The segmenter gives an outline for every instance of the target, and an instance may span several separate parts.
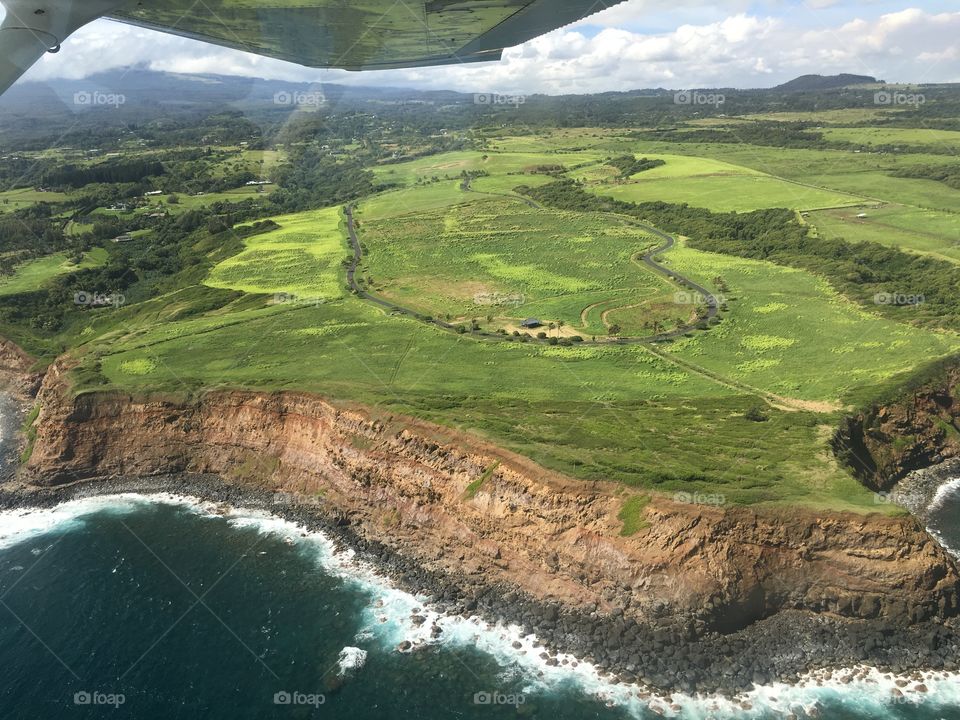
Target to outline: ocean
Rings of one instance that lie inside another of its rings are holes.
[[[845,683],[838,677],[811,678],[799,685],[770,685],[733,700],[681,696],[653,697],[641,688],[608,682],[589,664],[564,656],[556,667],[546,664],[533,636],[522,636],[517,628],[438,614],[429,610],[428,600],[400,590],[348,552],[337,552],[330,539],[260,511],[219,507],[187,496],[122,494],[73,500],[50,509],[19,509],[0,512],[0,717],[7,719],[101,718],[176,719],[333,718],[351,720],[414,718],[420,720],[526,718],[565,720],[674,717],[689,718],[750,718],[911,719],[960,718],[960,682],[954,677],[932,675],[923,680],[928,692],[914,692],[914,680],[896,694],[896,679],[873,672],[864,679]],[[940,496],[930,527],[960,549],[960,489]]]

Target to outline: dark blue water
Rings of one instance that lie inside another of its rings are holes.
[[[327,718],[367,720],[394,718],[443,719],[536,718],[563,719],[658,717],[634,689],[604,685],[587,666],[547,668],[534,658],[538,651],[517,654],[507,632],[450,618],[436,619],[443,631],[438,642],[427,642],[434,617],[418,627],[409,618],[422,604],[333,553],[323,537],[304,537],[290,524],[237,512],[225,518],[190,505],[124,498],[78,501],[54,510],[0,513],[0,717],[31,719],[78,717],[158,719],[195,718]],[[817,701],[824,718],[960,718],[960,711],[947,704],[949,686],[928,683],[937,702],[889,704],[889,686],[799,689],[770,688],[751,698],[751,712],[676,697],[682,717],[783,717],[791,706],[799,718]],[[406,638],[422,649],[402,654],[396,646]],[[661,711],[674,715],[667,704],[657,704]]]
[[[951,548],[956,556],[960,551],[960,478],[943,486],[933,501],[928,520],[928,527],[946,547]]]

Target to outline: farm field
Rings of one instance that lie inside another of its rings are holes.
[[[637,203],[657,201],[687,204],[720,212],[736,211],[741,212],[764,208],[785,207],[802,210],[857,205],[863,203],[863,198],[839,192],[796,184],[766,175],[756,170],[711,159],[653,153],[642,156],[666,161],[666,165],[648,170],[632,177],[629,181],[602,182],[589,186],[590,192]]]
[[[97,267],[107,262],[108,252],[103,248],[95,248],[85,254],[79,264],[70,263],[66,253],[58,253],[26,262],[17,267],[12,275],[0,275],[0,296],[11,295],[35,290],[54,277],[87,268]]]
[[[519,323],[526,317],[536,317],[544,324],[563,324],[563,334],[607,335],[611,324],[620,324],[624,335],[647,335],[654,319],[667,328],[690,321],[692,307],[672,304],[675,288],[658,275],[632,261],[635,256],[661,242],[630,223],[606,216],[531,208],[520,200],[494,199],[468,194],[474,201],[444,209],[380,221],[361,205],[363,224],[361,239],[368,249],[363,270],[373,280],[370,288],[385,298],[428,315],[469,323],[474,318],[486,330],[520,331]],[[605,322],[607,313],[628,306],[635,312],[616,321]]]
[[[780,396],[822,403],[824,408],[844,404],[848,395],[858,388],[878,384],[916,365],[918,358],[933,358],[960,351],[960,337],[951,333],[938,333],[882,318],[865,311],[836,293],[826,282],[806,272],[767,263],[678,247],[665,256],[665,264],[702,282],[719,273],[729,286],[730,310],[723,323],[707,332],[675,341],[668,350],[697,365]]]
[[[40,192],[32,188],[24,188],[0,192],[0,213],[11,212],[22,208],[29,207],[41,202],[48,202],[52,203],[66,201],[70,197],[64,193],[44,191]]]
[[[483,171],[493,175],[526,172],[541,165],[564,165],[568,167],[575,164],[598,162],[610,154],[604,150],[583,150],[572,153],[562,154],[547,152],[490,152],[468,151],[450,152],[392,165],[382,165],[375,168],[375,175],[379,181],[409,185],[433,179],[458,178],[462,172],[474,172]]]
[[[952,131],[922,128],[862,127],[849,128],[841,127],[822,128],[821,132],[827,140],[863,144],[864,146],[889,145],[918,146],[929,145],[947,149],[953,152],[960,151],[960,131]]]
[[[347,253],[343,234],[339,227],[341,216],[339,207],[272,218],[281,227],[274,231],[255,236],[246,241],[244,251],[214,266],[205,282],[210,287],[240,290],[250,293],[283,293],[295,295],[304,300],[324,301],[340,297],[345,292],[336,272]]]
[[[954,262],[960,263],[960,215],[895,205],[864,210],[865,218],[859,218],[860,209],[829,210],[810,213],[807,221],[823,236],[829,238],[841,238],[851,242],[869,241],[931,255]]]

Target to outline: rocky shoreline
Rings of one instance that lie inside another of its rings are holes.
[[[644,624],[616,612],[608,614],[536,598],[505,584],[488,585],[465,573],[457,576],[428,571],[418,562],[365,535],[344,516],[313,497],[240,486],[212,475],[180,474],[147,477],[105,477],[52,487],[17,486],[9,483],[0,489],[0,509],[51,507],[71,499],[129,492],[145,494],[165,492],[232,506],[266,511],[308,529],[325,533],[340,549],[353,548],[359,559],[374,566],[401,589],[430,596],[433,608],[447,613],[518,624],[538,636],[546,664],[556,664],[556,653],[568,653],[596,665],[612,682],[637,683],[663,695],[676,692],[734,696],[770,682],[795,682],[800,676],[816,670],[873,666],[882,671],[919,680],[921,670],[960,671],[960,624],[954,619],[905,625],[873,620],[851,620],[788,609],[729,634],[698,630],[695,616],[679,621],[675,614],[665,616],[663,624]],[[847,678],[856,678],[856,671],[848,671]]]
[[[927,523],[931,506],[938,492],[947,482],[960,477],[960,458],[954,458],[940,464],[912,472],[898,482],[887,495],[887,499],[907,509],[911,514]]]

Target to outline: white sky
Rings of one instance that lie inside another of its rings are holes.
[[[107,21],[98,21],[75,33],[58,54],[46,56],[26,77],[35,81],[57,77],[80,78],[97,71],[146,62],[154,70],[245,75],[276,79],[457,90],[469,92],[544,93],[591,92],[656,87],[767,87],[801,74],[850,72],[877,76],[892,82],[960,82],[960,9],[954,0],[933,0],[906,5],[886,0],[718,0],[708,4],[698,0],[629,0],[583,21],[506,51],[500,63],[361,73],[310,69]]]

